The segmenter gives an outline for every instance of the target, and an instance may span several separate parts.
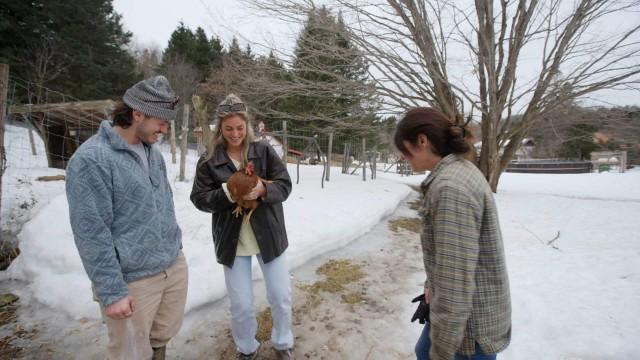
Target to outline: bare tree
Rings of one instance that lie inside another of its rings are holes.
[[[196,118],[197,124],[200,128],[202,132],[198,144],[198,154],[200,155],[206,150],[206,146],[212,141],[213,137],[213,133],[211,130],[209,123],[210,123],[208,110],[208,106],[202,98],[198,95],[194,95],[191,100],[193,105],[194,113],[194,117]]]
[[[213,102],[219,92],[234,92],[247,101],[253,114],[260,119],[279,119],[288,120],[303,126],[312,124],[321,131],[330,132],[334,130],[346,129],[365,132],[372,130],[371,119],[377,108],[376,92],[365,71],[358,77],[353,75],[358,68],[367,66],[358,62],[364,60],[364,54],[358,49],[346,44],[350,35],[333,14],[329,14],[332,21],[316,21],[313,25],[313,34],[323,38],[323,42],[317,41],[311,36],[298,36],[297,52],[286,53],[276,48],[267,56],[255,56],[248,58],[246,53],[236,54],[230,48],[223,61],[224,70],[209,77],[204,91],[208,100]],[[324,9],[310,9],[301,16],[301,22],[308,21],[312,12],[321,13]]]
[[[45,36],[37,43],[31,46],[33,56],[27,60],[31,80],[35,88],[34,99],[29,100],[39,105],[43,100],[43,90],[48,82],[56,79],[66,68],[62,63],[55,41],[50,38]]]
[[[162,70],[171,84],[174,91],[180,98],[179,107],[180,109],[178,113],[182,113],[182,108],[186,105],[190,105],[190,100],[196,89],[199,77],[199,73],[195,66],[181,56],[173,56],[164,64],[164,68]],[[182,126],[182,121],[178,115],[176,122],[176,127],[181,128]]]
[[[156,45],[143,46],[138,44],[131,45],[130,52],[134,57],[136,61],[136,71],[141,74],[146,78],[153,76],[158,71],[162,57],[162,50]]]
[[[458,1],[367,0],[363,1],[335,0],[336,4],[343,10],[354,41],[368,56],[372,65],[370,71],[384,105],[389,109],[403,110],[415,106],[429,105],[438,108],[459,124],[475,112],[481,121],[482,144],[478,165],[495,192],[500,176],[531,129],[556,107],[565,102],[604,89],[637,88],[640,71],[640,22],[627,26],[621,24],[613,31],[602,31],[601,21],[640,11],[640,3],[636,1],[578,0],[571,3],[554,0],[477,0],[464,6]],[[253,6],[285,19],[298,21],[305,10],[314,5],[311,1],[279,0],[251,0]]]

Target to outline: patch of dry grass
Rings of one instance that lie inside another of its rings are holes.
[[[19,248],[13,246],[7,242],[2,242],[0,245],[0,270],[6,270],[14,259],[20,254]]]
[[[257,317],[258,327],[257,334],[256,336],[258,341],[263,342],[271,339],[271,335],[272,327],[273,326],[271,310],[268,306],[267,308],[262,311],[258,313]]]
[[[346,285],[359,281],[367,275],[362,270],[363,265],[353,263],[349,260],[342,259],[338,260],[331,259],[319,267],[315,272],[319,275],[324,275],[325,279],[317,281],[310,285],[302,285],[298,287],[307,293],[307,300],[302,307],[308,309],[317,307],[322,301],[320,294],[325,293],[337,294],[346,291]],[[361,303],[364,296],[360,293],[352,292],[341,296],[343,302],[349,304]]]
[[[316,270],[317,274],[325,276],[325,280],[321,280],[316,282],[311,285],[303,285],[299,288],[311,294],[318,294],[323,292],[334,293],[339,293],[345,291],[345,285],[362,279],[365,275],[361,270],[362,265],[354,264],[349,260],[335,260],[331,259]]]
[[[365,298],[361,292],[349,292],[351,293],[344,294],[341,296],[342,302],[348,304],[353,305],[363,303],[365,300]]]
[[[412,232],[419,233],[421,232],[422,226],[421,220],[418,218],[414,218],[400,217],[400,218],[389,220],[388,225],[390,230],[394,232],[398,232],[402,229]]]
[[[0,359],[14,359],[23,358],[25,354],[25,350],[20,344],[33,339],[38,333],[38,330],[36,329],[27,330],[19,326],[17,326],[13,334],[4,337],[0,339]]]
[[[421,199],[417,199],[414,201],[408,202],[409,207],[411,210],[418,211],[422,205],[422,201]]]
[[[19,347],[13,345],[14,336],[6,336],[0,340],[0,359],[15,359],[23,357],[23,349]]]
[[[16,316],[18,297],[10,293],[6,294],[0,295],[0,326],[2,326],[16,321],[17,316]]]

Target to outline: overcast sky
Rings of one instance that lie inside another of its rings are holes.
[[[299,25],[286,24],[245,7],[240,0],[155,0],[114,0],[113,3],[116,11],[122,15],[125,28],[134,34],[134,42],[143,46],[154,44],[164,50],[172,33],[181,21],[194,30],[200,25],[210,37],[213,33],[220,38],[225,46],[229,44],[233,36],[237,37],[242,47],[250,43],[254,53],[267,54],[272,47],[290,54],[300,29]],[[586,105],[640,105],[640,92],[636,90],[626,90],[618,91],[609,90],[590,95],[590,99],[583,100]],[[607,24],[603,24],[603,29],[611,29],[624,24],[638,24],[640,16],[638,12],[610,19]],[[526,74],[532,76],[536,74]]]
[[[250,42],[255,52],[267,54],[268,50],[264,49],[264,44],[289,50],[293,48],[299,27],[291,24],[285,24],[274,19],[265,19],[264,15],[247,8],[239,0],[183,0],[179,1],[171,0],[114,0],[113,4],[116,11],[123,16],[123,21],[125,28],[133,33],[135,42],[145,46],[154,44],[162,49],[166,47],[171,34],[181,21],[194,31],[200,25],[209,36],[215,35],[219,37],[225,45],[229,44],[235,35],[243,47]]]

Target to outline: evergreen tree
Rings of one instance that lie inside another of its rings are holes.
[[[183,22],[180,22],[178,26],[171,35],[166,49],[163,54],[163,65],[168,62],[174,57],[178,56],[191,60],[192,64],[194,62],[192,58],[195,52],[196,40],[194,33],[189,28],[185,26]]]
[[[213,71],[221,70],[223,65],[223,56],[224,54],[223,47],[219,38],[212,36],[208,43],[207,58]]]
[[[232,61],[239,62],[242,58],[242,51],[239,45],[237,38],[234,36],[230,45],[227,54],[227,58]]]
[[[368,67],[364,58],[353,45],[350,40],[341,16],[336,19],[325,6],[310,12],[306,23],[296,43],[292,71],[296,79],[308,88],[305,94],[298,95],[291,99],[290,110],[309,119],[308,125],[317,128],[323,128],[328,126],[337,127],[368,126],[375,120],[371,115],[374,110],[367,96],[366,74]]]
[[[211,71],[218,70],[222,68],[223,49],[219,39],[215,37],[208,39],[204,31],[200,26],[196,29],[195,33],[181,22],[171,36],[163,56],[162,68],[166,73],[168,64],[176,61],[183,62],[187,62],[196,68],[199,74],[199,81],[203,81],[210,75]]]
[[[126,89],[140,78],[135,72],[135,61],[125,48],[131,37],[131,33],[123,31],[121,22],[121,16],[114,11],[111,0],[75,0],[60,2],[34,0],[26,2],[2,0],[0,4],[0,61],[9,63],[13,76],[36,84],[33,94],[21,94],[24,101],[37,101],[37,86],[45,86],[81,99],[119,98]],[[27,99],[27,95],[31,95],[31,99]]]
[[[227,93],[232,92],[241,94],[245,91],[241,91],[243,81],[248,77],[254,76],[258,62],[256,61],[249,45],[248,44],[245,51],[242,50],[236,37],[234,36],[227,52],[224,56],[224,69],[223,73],[224,81],[224,88]]]
[[[560,156],[566,158],[575,158],[583,160],[590,159],[591,152],[599,148],[598,144],[595,142],[593,137],[595,132],[597,131],[597,127],[591,124],[576,124],[571,126],[567,132],[568,140],[562,143],[560,150]]]

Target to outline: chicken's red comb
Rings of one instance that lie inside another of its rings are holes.
[[[248,162],[245,166],[244,171],[245,169],[245,174],[249,175],[253,175],[255,168],[253,162]]]

